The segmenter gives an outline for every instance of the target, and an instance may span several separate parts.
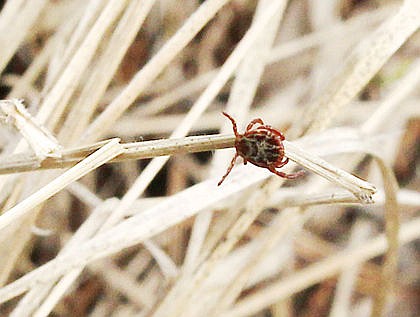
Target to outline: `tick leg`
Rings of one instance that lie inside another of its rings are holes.
[[[257,118],[255,119],[253,119],[247,126],[246,131],[248,131],[252,129],[252,128],[255,124],[259,124],[264,125],[263,121],[261,120],[263,119]]]
[[[285,174],[287,173],[277,171],[274,166],[269,166],[268,169],[273,173],[283,178],[290,179],[294,179],[299,177],[305,174],[305,172],[303,171],[299,171],[295,173],[289,174]]]
[[[227,170],[227,171],[220,181],[219,181],[218,185],[219,187],[228,175],[234,166],[236,159],[238,155],[239,154],[235,154]]]
[[[285,165],[289,162],[289,159],[288,158],[284,158],[284,160],[274,166],[277,168],[283,167]]]
[[[270,126],[266,126],[272,133],[280,137],[281,141],[284,141],[285,140],[285,136],[279,131]]]
[[[236,121],[231,116],[225,112],[223,112],[221,113],[225,116],[231,121],[233,128],[234,133],[237,138],[239,135],[237,129]]]

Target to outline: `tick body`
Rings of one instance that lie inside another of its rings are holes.
[[[288,174],[275,170],[287,164],[289,160],[284,155],[284,147],[282,141],[286,139],[281,132],[268,125],[265,125],[261,119],[253,119],[248,125],[244,134],[238,134],[236,122],[231,116],[224,112],[223,115],[227,117],[232,123],[233,129],[235,136],[235,144],[236,152],[228,168],[226,173],[217,185],[221,185],[232,169],[238,156],[242,157],[245,165],[249,162],[257,166],[269,169],[273,173],[283,178],[292,179],[296,178],[304,174],[303,170],[292,174]]]

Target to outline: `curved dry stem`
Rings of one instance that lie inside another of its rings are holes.
[[[388,296],[392,293],[395,287],[396,278],[398,270],[398,255],[399,243],[398,239],[400,230],[399,209],[397,198],[397,194],[399,187],[392,169],[379,157],[374,157],[380,169],[384,185],[385,199],[385,234],[387,241],[387,249],[384,262],[382,266],[382,273],[380,285],[378,288],[378,292],[375,294],[371,316],[382,316],[385,310]]]

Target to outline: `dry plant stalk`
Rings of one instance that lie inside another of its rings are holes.
[[[310,106],[309,111],[305,117],[306,121],[302,125],[302,131],[308,133],[321,130],[327,127],[331,121],[341,108],[349,104],[351,100],[372,78],[388,60],[420,26],[420,6],[418,1],[412,0],[406,0],[395,15],[384,22],[375,32],[364,41],[359,46],[348,59],[340,75],[336,78],[328,91],[322,95],[322,97]]]
[[[226,135],[205,136],[189,137],[181,139],[172,139],[121,144],[122,148],[121,153],[109,162],[118,162],[130,159],[138,159],[151,158],[159,156],[168,156],[177,154],[201,152],[233,147],[234,143],[234,137]],[[372,202],[372,196],[376,191],[374,186],[338,168],[333,166],[324,160],[308,152],[289,142],[284,141],[285,151],[285,156],[309,170],[347,189],[355,195],[361,202],[368,203]],[[14,155],[21,158],[18,160],[8,156],[3,165],[0,161],[0,173],[20,172],[33,170],[61,168],[75,165],[89,155],[110,141],[102,141],[102,142],[78,149],[72,149],[62,150],[59,158],[50,158],[42,160],[37,156],[31,158],[31,154],[27,160],[21,155]]]
[[[8,225],[14,222],[18,222],[21,218],[33,208],[63,189],[64,187],[82,177],[99,166],[110,160],[121,153],[123,150],[119,143],[119,138],[111,140],[97,151],[87,157],[72,168],[68,170],[48,184],[12,208],[8,210],[2,215],[0,217],[0,230],[4,228]]]
[[[33,151],[35,152],[37,160],[41,161],[48,157],[61,157],[62,148],[54,136],[45,127],[38,123],[36,119],[32,117],[23,104],[22,100],[13,99],[11,100],[0,100],[0,109],[4,114],[6,123],[12,123],[28,143]]]
[[[394,164],[400,142],[406,167],[415,162],[411,147],[419,132],[404,126],[419,114],[416,92],[420,70],[414,33],[420,26],[420,6],[418,0],[406,0],[390,6],[380,3],[377,9],[347,0],[339,2],[314,1],[303,7],[300,1],[241,0],[173,1],[132,0],[84,1],[7,0],[0,13],[0,53],[3,85],[11,88],[1,94],[0,116],[15,127],[18,139],[0,131],[0,180],[2,213],[0,223],[0,281],[10,283],[0,288],[0,304],[22,295],[15,303],[0,305],[1,315],[38,317],[53,314],[65,316],[255,316],[263,314],[330,315],[355,314],[360,307],[373,316],[406,312],[416,315],[412,284],[417,280],[414,240],[419,239],[419,220],[414,211],[420,204],[418,178],[413,170],[403,171]],[[307,170],[306,176],[296,181],[285,181],[258,167],[238,163],[220,188],[215,185],[226,168],[235,139],[220,112],[226,111],[238,119],[239,130],[251,119],[260,117],[286,134],[285,156],[294,162],[281,169],[288,173],[297,165]],[[384,255],[383,263],[367,263],[371,258]],[[323,298],[335,296],[332,307]],[[384,234],[376,232],[384,222]],[[404,268],[404,276],[397,271],[398,265]],[[302,306],[293,305],[298,295]],[[339,276],[334,294],[334,277]],[[146,167],[141,159],[151,159]],[[68,241],[63,246],[54,241]]]

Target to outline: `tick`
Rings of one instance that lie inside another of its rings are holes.
[[[217,185],[220,186],[232,169],[238,156],[242,157],[245,165],[249,162],[260,167],[266,168],[271,172],[281,177],[289,179],[294,179],[305,174],[301,171],[289,174],[275,170],[289,163],[289,159],[284,156],[284,146],[282,142],[285,138],[281,132],[266,124],[259,118],[252,120],[248,125],[244,134],[238,133],[236,121],[228,114],[223,111],[223,115],[227,117],[231,122],[233,127],[233,131],[235,135],[235,146],[236,152],[225,174]]]

